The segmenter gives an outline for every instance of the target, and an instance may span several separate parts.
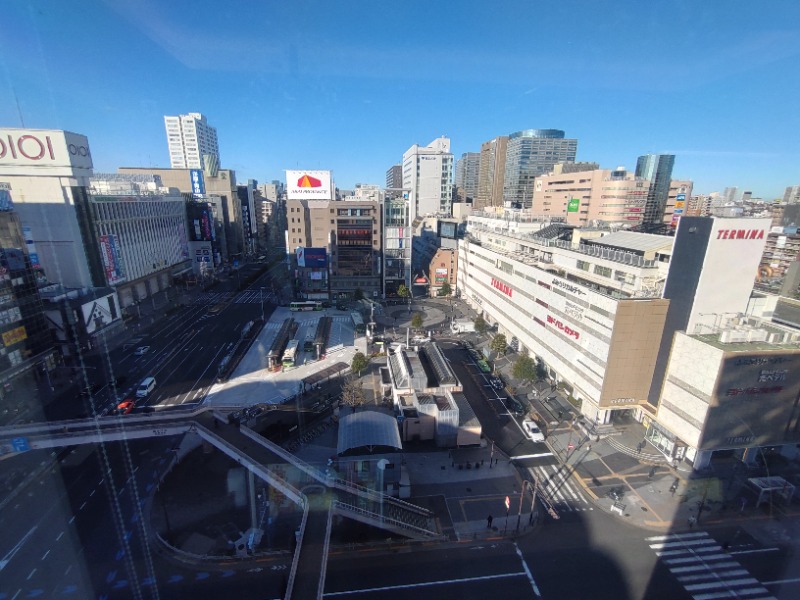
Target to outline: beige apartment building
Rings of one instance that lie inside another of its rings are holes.
[[[578,226],[585,226],[596,220],[633,227],[642,223],[649,187],[649,181],[635,176],[632,172],[619,168],[614,170],[604,169],[587,170],[578,172],[566,172],[561,165],[557,165],[552,173],[535,178],[531,214],[547,217],[564,217],[567,223]]]
[[[328,259],[331,298],[350,297],[360,288],[366,297],[377,298],[382,297],[381,270],[382,234],[382,219],[381,204],[375,201],[363,200],[332,201],[328,200],[299,200],[291,199],[286,201],[287,233],[288,250],[294,254],[298,247],[309,248],[325,248]]]
[[[473,199],[473,210],[479,210],[490,206],[503,207],[503,194],[508,136],[499,136],[482,144],[480,154],[477,197]]]

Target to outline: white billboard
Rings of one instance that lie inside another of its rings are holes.
[[[686,331],[690,334],[705,333],[720,326],[727,317],[733,317],[737,312],[745,314],[772,221],[767,218],[715,218],[712,226],[692,309]],[[686,221],[680,220],[680,227]]]
[[[60,130],[50,130],[9,128],[0,130],[0,171],[4,166],[43,167],[71,167],[91,169],[93,165],[87,137],[82,135]]]
[[[292,170],[286,171],[286,177],[287,199],[322,199],[333,200],[333,193],[331,171],[327,170],[310,170],[306,171]]]
[[[111,294],[97,298],[86,303],[81,306],[82,315],[85,327],[88,334],[92,334],[109,325],[114,321],[118,320],[121,316],[118,299],[116,294]]]

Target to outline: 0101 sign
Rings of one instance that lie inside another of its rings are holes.
[[[0,160],[6,159],[36,162],[44,161],[48,162],[58,160],[54,148],[53,140],[50,135],[35,135],[31,133],[13,134],[6,133],[0,136]],[[66,149],[70,156],[87,158],[91,156],[88,145],[83,144],[67,143]],[[63,140],[56,138],[57,144],[62,148]]]

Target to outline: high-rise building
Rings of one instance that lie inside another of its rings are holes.
[[[461,158],[456,162],[455,179],[455,183],[459,202],[474,202],[477,196],[481,154],[478,152],[468,152],[462,154]]]
[[[531,207],[535,178],[551,171],[556,164],[575,162],[577,147],[577,139],[566,139],[564,131],[552,129],[534,129],[518,131],[509,135],[506,152],[504,184],[503,185],[503,201],[506,206],[525,208]]]
[[[667,203],[665,209],[663,220],[664,224],[669,225],[672,229],[676,228],[681,217],[687,213],[688,207],[688,202],[691,197],[693,190],[693,182],[689,180],[672,180],[669,187]]]
[[[669,155],[648,154],[640,156],[637,161],[635,176],[650,180],[650,188],[643,221],[643,227],[648,228],[663,224],[664,214],[667,203],[675,156]]]
[[[800,185],[786,187],[783,199],[783,204],[800,204]]]
[[[205,116],[199,113],[189,113],[184,115],[172,116],[165,116],[164,120],[172,169],[203,169],[214,175],[219,167],[219,150],[216,129],[208,124]]]
[[[393,198],[402,196],[402,193],[398,191],[393,191],[402,188],[403,181],[402,164],[394,164],[386,171],[386,187],[387,189],[386,196]]]
[[[734,203],[737,197],[738,189],[737,187],[726,187],[723,192],[722,196],[725,203]]]
[[[450,139],[443,135],[424,147],[415,144],[404,153],[402,167],[403,181],[402,188],[410,190],[412,218],[429,214],[450,214],[451,210],[453,182],[453,156],[450,151]]]
[[[480,154],[477,198],[473,200],[473,210],[480,210],[487,207],[502,206],[506,156],[508,136],[499,136],[482,144]]]
[[[410,215],[410,201],[407,194],[391,198],[387,196],[383,204],[383,221],[384,225],[383,236],[383,282],[385,298],[397,298],[399,285],[404,285],[407,289],[411,290],[412,264],[412,231]]]

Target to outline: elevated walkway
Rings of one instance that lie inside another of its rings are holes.
[[[336,514],[416,540],[440,540],[444,538],[431,511],[341,479],[328,469],[324,471],[307,463],[246,427],[229,424],[225,415],[206,409],[197,409],[190,412],[108,417],[6,427],[0,430],[0,455],[35,449],[153,437],[196,434],[281,492],[303,509],[304,513],[287,588],[286,598],[321,598],[323,586],[332,515]],[[320,491],[310,497],[301,491],[308,488]]]

